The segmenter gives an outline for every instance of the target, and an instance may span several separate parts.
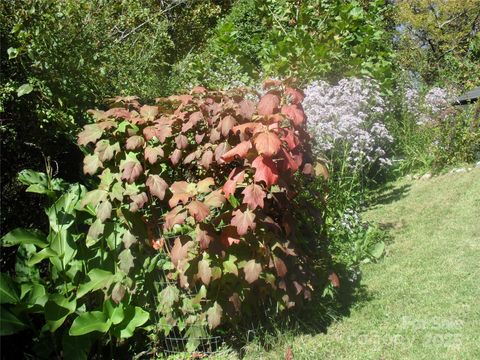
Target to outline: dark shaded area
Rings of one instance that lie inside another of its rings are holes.
[[[403,198],[407,195],[410,190],[412,184],[407,184],[397,187],[392,184],[387,184],[372,195],[370,199],[366,204],[368,207],[375,208],[375,206],[389,204],[393,202],[397,201]]]

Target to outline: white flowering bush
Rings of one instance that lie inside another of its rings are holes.
[[[379,85],[371,78],[347,78],[339,81],[337,85],[331,85],[324,81],[316,81],[306,88],[304,104],[305,112],[308,118],[309,128],[315,140],[314,147],[317,153],[324,156],[333,161],[343,161],[351,168],[360,170],[369,169],[375,165],[385,166],[390,165],[391,161],[387,155],[387,148],[393,139],[382,120],[387,109],[386,104],[380,93]]]
[[[432,124],[436,121],[443,119],[450,114],[449,110],[453,99],[452,91],[438,87],[433,87],[426,92],[420,94],[419,90],[412,86],[409,86],[404,89],[403,100],[405,110],[416,119],[416,124],[420,126]]]

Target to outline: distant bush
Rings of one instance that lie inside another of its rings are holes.
[[[457,106],[453,105],[455,97],[453,90],[439,87],[433,87],[423,90],[409,85],[400,94],[400,104],[397,116],[402,120],[390,124],[396,140],[396,151],[401,160],[397,168],[403,173],[418,170],[430,170],[439,171],[447,166],[462,163],[470,163],[476,161],[480,158],[480,125],[478,104],[473,104],[466,106]]]

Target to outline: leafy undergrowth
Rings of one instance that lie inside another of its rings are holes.
[[[364,215],[365,219],[377,222],[389,230],[394,239],[388,247],[385,259],[378,264],[367,264],[362,267],[363,273],[362,284],[355,295],[355,302],[346,316],[329,326],[326,333],[319,328],[317,332],[307,331],[279,331],[269,342],[268,349],[253,340],[245,349],[245,359],[282,359],[290,347],[296,359],[469,359],[480,358],[480,336],[478,330],[480,322],[480,289],[478,285],[480,252],[480,170],[476,169],[468,173],[443,175],[426,181],[400,181],[390,187]]]

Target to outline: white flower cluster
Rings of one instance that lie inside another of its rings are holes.
[[[432,122],[433,120],[441,118],[445,110],[449,108],[452,98],[451,94],[445,89],[438,87],[434,87],[422,96],[420,96],[419,91],[412,87],[405,88],[404,97],[404,101],[407,111],[413,115],[417,119],[416,123],[421,126]]]
[[[380,93],[379,84],[370,78],[347,78],[339,81],[337,85],[331,85],[323,81],[313,82],[305,91],[306,97],[303,104],[308,119],[309,129],[316,140],[315,150],[331,159],[345,156],[344,160],[352,167],[370,166],[376,163],[383,165],[391,165],[391,161],[386,156],[385,146],[392,142],[393,138],[381,120],[386,110],[386,104]]]

